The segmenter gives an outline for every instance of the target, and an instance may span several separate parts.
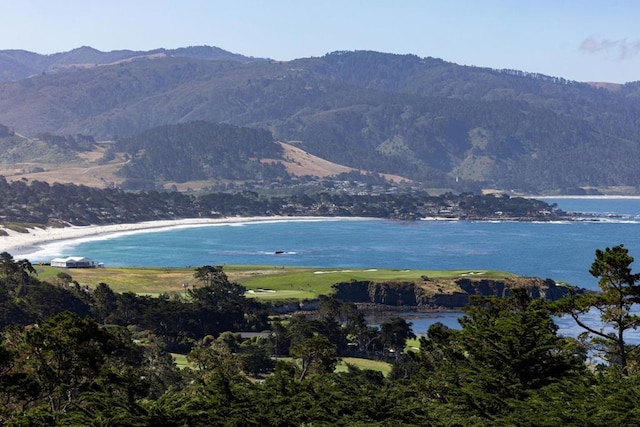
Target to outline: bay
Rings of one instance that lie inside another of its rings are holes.
[[[597,289],[597,280],[588,274],[596,250],[624,243],[633,257],[640,257],[640,198],[550,198],[545,200],[567,211],[590,213],[601,216],[599,221],[557,222],[544,223],[508,222],[423,221],[408,222],[381,220],[334,220],[276,221],[264,223],[249,222],[190,228],[178,228],[49,244],[29,258],[34,262],[49,261],[52,257],[78,255],[89,257],[108,266],[191,266],[237,264],[354,268],[447,269],[465,270],[488,269],[508,271],[519,275],[549,278],[589,289]],[[460,312],[440,313],[402,313],[417,334],[424,334],[432,323],[441,322],[450,327],[456,327]],[[574,336],[581,332],[572,320],[560,317],[557,321],[562,334]],[[587,321],[597,324],[597,314],[589,313]],[[640,337],[632,336],[631,341],[640,343]]]
[[[519,275],[547,278],[590,289],[597,289],[597,281],[588,272],[596,250],[624,243],[632,255],[640,256],[640,199],[548,199],[563,209],[580,212],[595,212],[603,215],[602,221],[562,222],[484,222],[451,221],[327,220],[251,222],[189,228],[180,228],[71,242],[58,243],[45,247],[32,261],[47,261],[56,256],[85,256],[109,266],[171,266],[175,267],[234,264],[273,265],[349,268],[446,269],[466,270],[487,269],[508,271]]]

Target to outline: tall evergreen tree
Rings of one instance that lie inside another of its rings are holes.
[[[560,300],[557,304],[559,311],[568,313],[592,338],[592,343],[604,352],[604,356],[612,366],[618,367],[624,375],[629,375],[631,358],[638,356],[638,345],[633,345],[628,342],[628,333],[640,326],[640,317],[634,311],[636,304],[640,303],[640,274],[632,272],[631,267],[634,259],[629,253],[628,249],[621,244],[604,250],[596,249],[595,258],[589,271],[592,276],[599,278],[600,293],[576,296],[566,300]],[[596,310],[600,315],[601,325],[590,325],[580,316],[591,310]],[[637,363],[633,363],[633,369],[636,369]]]
[[[452,334],[443,334],[440,328],[429,330],[435,348],[442,349],[428,360],[428,365],[436,367],[436,377],[441,380],[438,393],[445,393],[449,395],[448,401],[452,401],[471,409],[472,413],[491,418],[508,411],[509,401],[526,399],[529,392],[571,377],[579,377],[585,373],[584,356],[570,340],[557,335],[558,326],[554,323],[550,310],[545,301],[531,299],[524,289],[513,289],[511,297],[501,299],[493,297],[478,298],[466,310],[466,314],[460,321],[463,330]]]

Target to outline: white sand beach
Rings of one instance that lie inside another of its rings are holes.
[[[264,217],[239,217],[213,218],[199,218],[172,220],[164,220],[144,222],[107,225],[73,226],[58,228],[31,228],[28,233],[22,233],[1,227],[7,232],[9,236],[0,236],[0,252],[7,252],[13,255],[19,254],[32,253],[44,245],[67,240],[91,239],[135,233],[158,231],[171,228],[201,227],[210,225],[237,224],[255,222],[341,220],[360,220],[364,218],[340,217],[312,217],[266,216]]]

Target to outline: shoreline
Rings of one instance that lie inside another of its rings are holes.
[[[621,199],[619,200],[630,199],[640,199],[640,195],[568,195],[564,196],[560,195],[547,196],[543,195],[537,195],[535,196],[524,196],[522,197],[533,199],[539,199],[537,200],[546,199],[591,199],[610,200]]]
[[[157,220],[132,223],[101,225],[53,227],[40,228],[40,227],[27,228],[28,232],[23,233],[6,228],[0,225],[0,231],[4,231],[9,235],[0,237],[0,252],[7,252],[15,257],[27,258],[37,256],[37,253],[55,245],[64,246],[72,242],[77,243],[93,240],[101,240],[119,237],[124,235],[163,231],[170,229],[242,224],[296,221],[349,221],[382,220],[386,218],[360,217],[307,216],[301,215],[292,216],[276,215],[269,216],[253,216],[247,217],[235,216],[212,218],[188,218],[168,220]],[[498,218],[486,219],[435,217],[423,217],[421,221],[447,222],[468,221],[488,221],[495,222],[522,221],[522,218]],[[640,196],[600,195],[581,195],[577,196],[546,196],[547,199],[640,199]],[[539,222],[536,217],[523,220],[530,222]]]
[[[259,217],[192,218],[169,220],[145,221],[146,222],[100,225],[58,227],[36,228],[28,228],[29,232],[23,233],[8,229],[0,226],[0,229],[7,232],[8,236],[0,236],[0,252],[9,252],[12,256],[25,257],[19,254],[30,254],[42,249],[47,245],[69,241],[93,240],[97,239],[118,237],[123,235],[162,231],[171,229],[240,224],[298,221],[321,221],[370,220],[374,218],[348,217],[294,216],[261,216]]]

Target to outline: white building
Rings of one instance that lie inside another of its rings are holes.
[[[53,259],[50,263],[52,267],[79,268],[94,268],[95,264],[93,260],[83,257],[69,257],[65,258],[57,258]]]

